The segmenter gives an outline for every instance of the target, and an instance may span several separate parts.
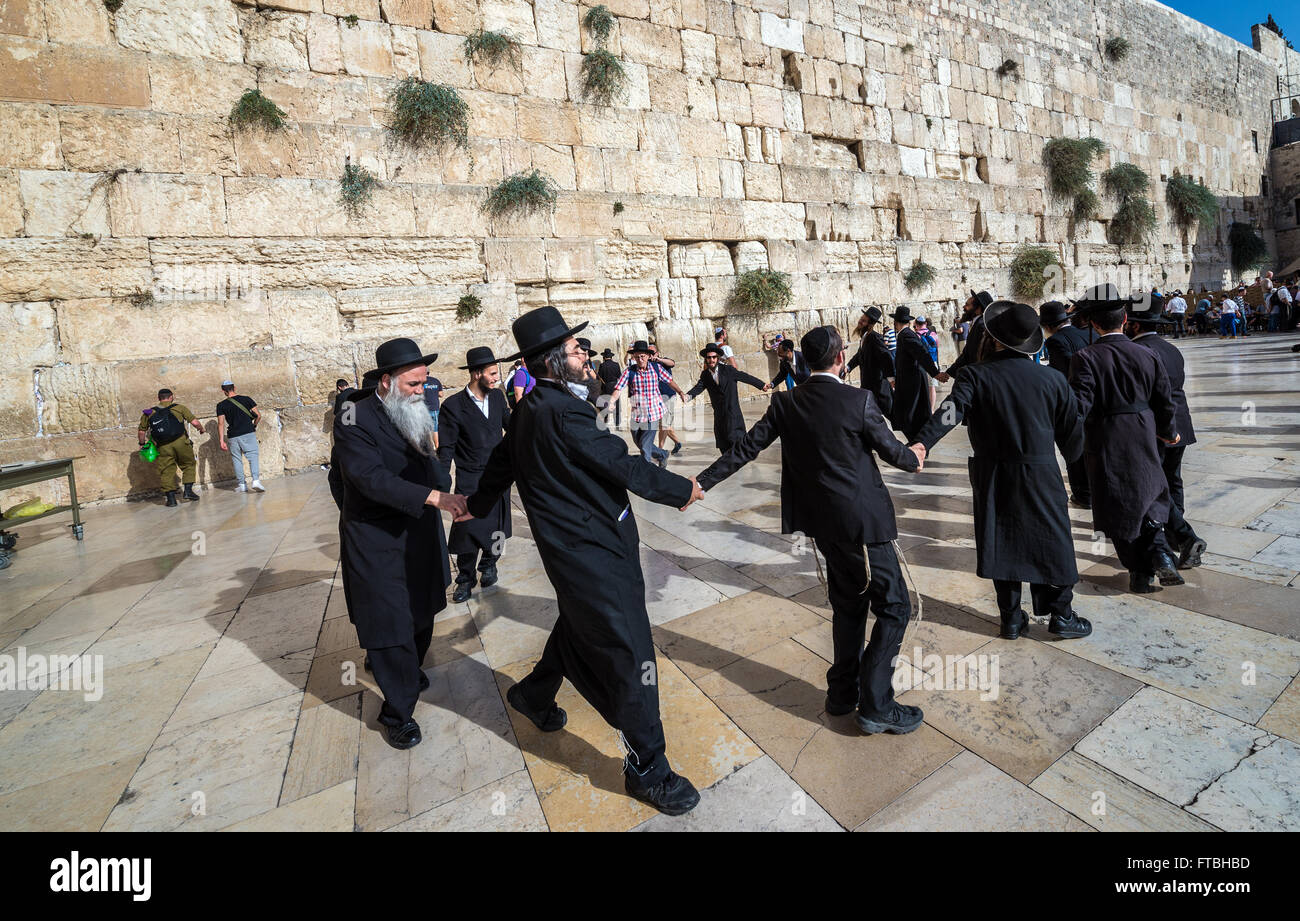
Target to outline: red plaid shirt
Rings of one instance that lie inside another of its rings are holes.
[[[663,400],[658,388],[659,380],[671,385],[672,379],[658,363],[651,363],[644,372],[633,365],[629,366],[620,377],[615,388],[618,392],[630,384],[629,396],[631,411],[631,421],[636,422],[658,421],[663,418],[665,411]]]

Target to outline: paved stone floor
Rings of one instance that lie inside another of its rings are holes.
[[[338,580],[336,515],[322,471],[272,481],[264,496],[219,488],[176,510],[138,501],[88,510],[83,544],[56,518],[25,525],[15,566],[0,575],[0,649],[9,654],[102,654],[106,688],[97,702],[74,690],[0,691],[0,829],[414,829],[851,829],[1267,830],[1300,828],[1300,443],[1295,336],[1185,343],[1199,442],[1185,458],[1189,514],[1211,549],[1183,586],[1140,597],[1126,594],[1110,552],[1094,545],[1087,513],[1072,509],[1081,571],[1077,608],[1096,624],[1091,638],[1057,642],[1038,624],[1027,641],[999,641],[991,584],[975,577],[964,432],[953,433],[918,477],[887,469],[911,574],[924,598],[924,614],[903,652],[998,657],[998,695],[934,684],[939,663],[920,659],[904,700],[924,706],[926,725],[908,736],[866,737],[821,709],[831,638],[825,595],[803,543],[779,535],[779,451],[773,449],[685,513],[636,502],[670,758],[704,793],[699,809],[683,818],[664,818],[623,795],[615,735],[566,683],[559,701],[570,713],[568,730],[545,737],[504,705],[502,692],[532,664],[556,615],[553,596],[520,513],[502,565],[502,583],[440,614],[426,669],[432,683],[416,709],[425,742],[408,753],[389,749],[376,728],[377,697],[365,674]],[[713,457],[707,416],[673,468],[695,474]]]

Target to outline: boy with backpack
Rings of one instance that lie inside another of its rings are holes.
[[[159,389],[157,405],[143,411],[138,428],[138,440],[140,445],[151,439],[157,449],[156,463],[160,487],[166,493],[166,507],[178,506],[175,473],[178,465],[181,471],[185,499],[198,502],[200,497],[194,492],[196,466],[193,445],[187,436],[185,425],[190,423],[200,433],[204,432],[203,427],[188,408],[174,401],[174,394],[170,389]]]
[[[915,324],[915,330],[930,354],[931,359],[937,366],[938,358],[938,346],[937,337],[929,327],[927,317],[918,317]],[[928,380],[930,402],[932,410],[936,402],[937,396],[937,380],[931,376]]]

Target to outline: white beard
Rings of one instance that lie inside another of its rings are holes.
[[[391,388],[380,399],[387,414],[404,438],[421,454],[428,455],[433,454],[432,437],[434,431],[433,422],[423,398],[421,394],[413,394],[409,397],[402,397],[395,388]]]

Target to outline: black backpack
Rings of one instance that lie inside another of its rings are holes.
[[[184,423],[176,416],[171,407],[155,407],[149,417],[148,427],[150,436],[154,443],[159,446],[167,444],[185,435]]]

